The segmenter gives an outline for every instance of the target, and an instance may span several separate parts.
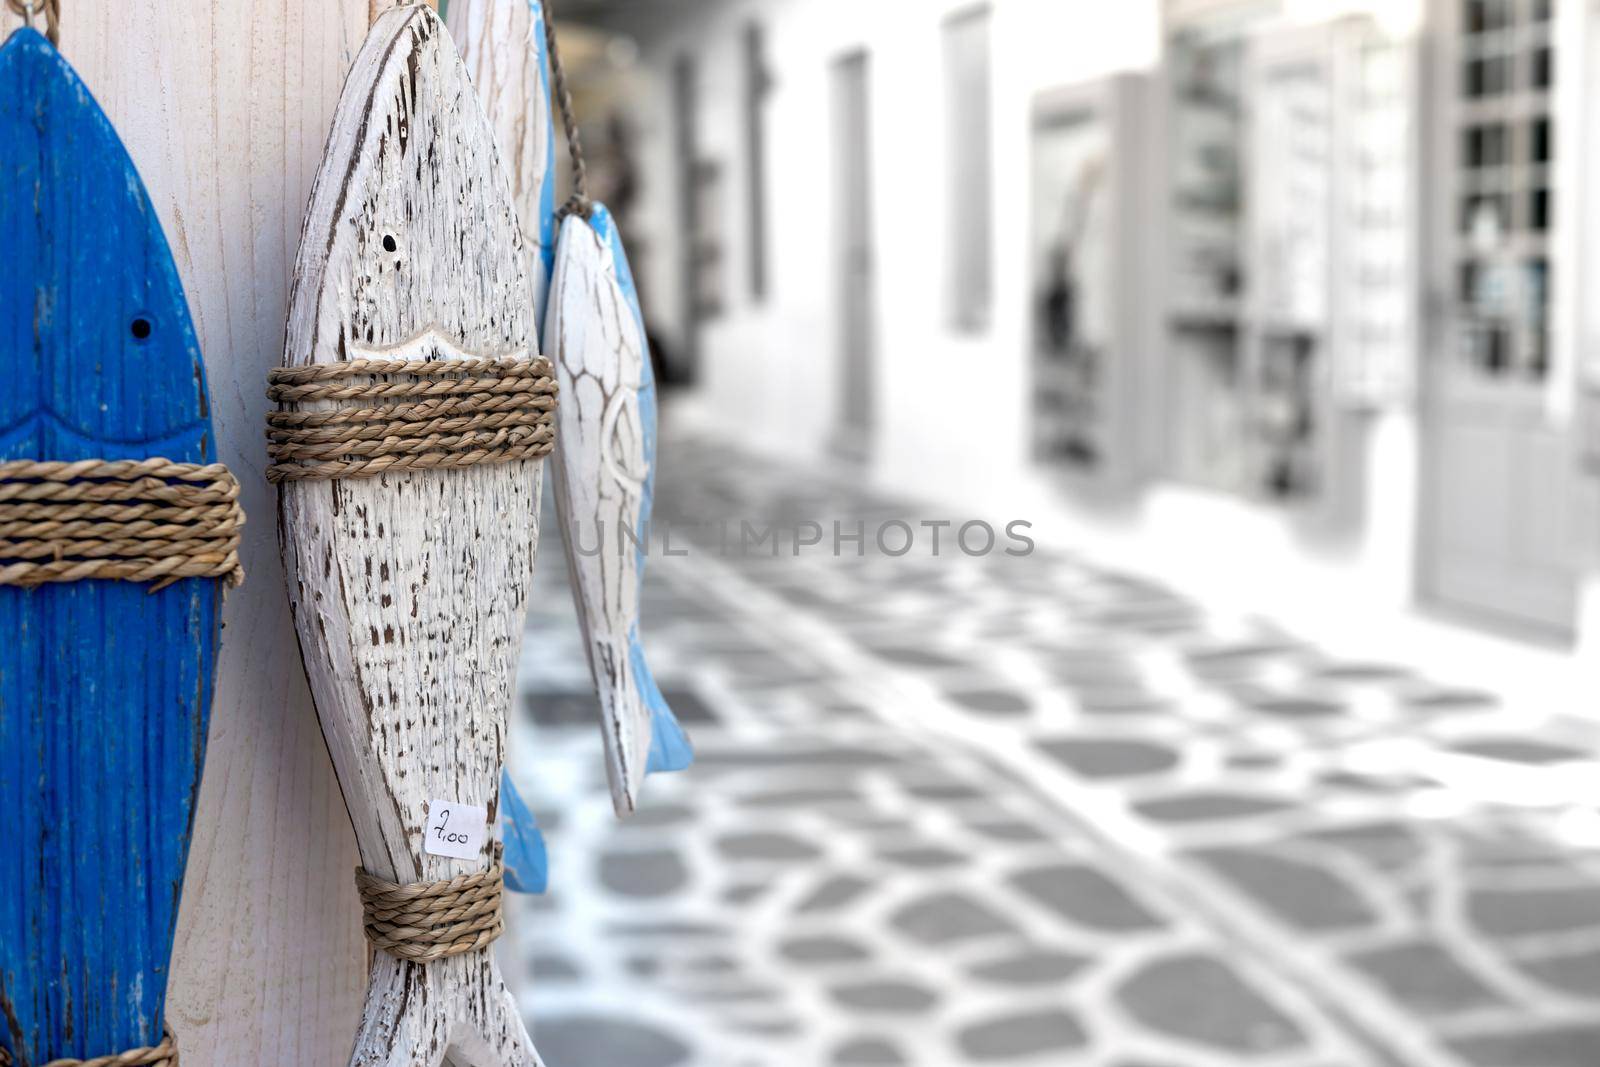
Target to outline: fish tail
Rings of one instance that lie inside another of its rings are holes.
[[[642,648],[635,633],[630,640],[629,652],[634,683],[638,698],[649,711],[651,720],[651,740],[645,769],[646,773],[671,772],[685,769],[693,763],[693,749],[687,734],[669,707],[644,658]]]
[[[521,797],[508,769],[502,769],[501,808],[504,852],[503,859],[505,886],[512,892],[537,894],[545,892],[548,884],[548,861],[546,845],[532,811]]]

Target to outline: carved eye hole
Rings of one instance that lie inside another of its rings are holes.
[[[153,325],[150,319],[144,315],[137,315],[131,321],[129,327],[130,334],[137,341],[145,341],[150,337],[153,331]]]
[[[400,271],[405,265],[407,261],[406,253],[402,249],[402,238],[394,231],[383,231],[379,239],[379,246],[381,250],[379,271]]]

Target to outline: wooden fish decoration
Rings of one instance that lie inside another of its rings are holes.
[[[536,339],[554,259],[555,198],[553,125],[550,104],[550,80],[543,4],[538,0],[454,0],[445,11],[445,20],[490,121],[509,177],[521,227],[532,293]],[[543,892],[547,882],[546,849],[531,810],[519,795],[509,769],[503,775],[506,886],[516,892]],[[536,501],[542,496],[542,468],[534,493]]]
[[[542,323],[549,280],[554,264],[556,215],[554,168],[555,153],[545,15],[542,0],[451,0],[445,19],[492,125],[508,172],[527,254],[536,320]]]
[[[281,529],[297,628],[314,697],[368,873],[396,883],[436,882],[493,866],[490,836],[464,862],[424,850],[431,811],[441,802],[463,813],[451,831],[499,816],[504,742],[534,561],[538,462],[520,460],[451,470],[411,470],[368,478],[288,482],[281,493]],[[535,331],[525,251],[492,130],[442,22],[426,5],[393,8],[375,21],[346,82],[306,217],[291,304],[285,365],[329,364],[360,358],[448,360],[531,356]],[[539,1061],[490,950],[418,963],[375,950],[352,1065],[531,1066]]]
[[[171,951],[205,746],[219,635],[222,577],[187,577],[154,592],[155,582],[98,579],[0,587],[0,799],[8,841],[0,861],[0,1046],[19,1064],[111,1055],[160,1043]],[[209,464],[217,460],[203,363],[178,274],[153,207],[126,150],[81,79],[44,36],[22,28],[0,47],[0,421],[0,460],[150,459]]]
[[[558,445],[554,460],[556,498],[578,612],[600,707],[609,781],[616,813],[633,812],[645,773],[683,769],[693,761],[689,740],[668,706],[647,665],[639,635],[639,589],[646,562],[656,462],[656,407],[655,384],[637,291],[611,214],[596,203],[588,219],[570,214],[561,226],[544,330],[546,352],[555,365],[563,399],[557,415]]]

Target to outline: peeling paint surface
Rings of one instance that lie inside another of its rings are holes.
[[[431,797],[499,813],[506,727],[535,552],[538,460],[446,471],[408,471],[369,479],[294,483],[281,493],[281,521],[290,593],[308,676],[367,871],[396,882],[434,881],[489,867],[491,836],[475,862],[425,854],[421,841]],[[285,359],[291,365],[334,362],[372,352],[441,360],[515,352],[531,354],[534,331],[526,252],[491,127],[442,22],[424,5],[392,9],[374,24],[346,84],[311,199],[297,266]],[[491,952],[474,952],[421,966],[375,951],[352,1065],[488,1067],[531,1067],[539,1062]]]
[[[555,198],[553,169],[554,149],[546,33],[542,3],[537,0],[461,0],[441,11],[493,129],[500,159],[509,176],[527,258],[535,322],[535,343],[544,314],[544,302],[554,257]],[[512,819],[513,810],[527,812],[508,773],[501,782],[507,798],[503,837],[508,888],[515,892],[543,892],[546,865],[545,845],[530,812],[524,819]],[[533,499],[541,499],[542,470],[535,483]]]

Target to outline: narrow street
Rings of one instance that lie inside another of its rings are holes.
[[[586,676],[553,523],[548,523],[522,675],[524,718],[513,727],[513,768],[543,822],[551,853],[551,893],[517,900],[501,951],[549,1067],[808,1067],[813,1064],[1069,1064],[1093,1067],[1591,1067],[1600,1062],[1600,833],[1567,784],[1598,773],[1596,732],[1411,670],[1398,650],[1392,662],[1345,662],[1265,620],[1222,617],[1174,590],[1070,556],[876,555],[755,551],[722,555],[709,533],[672,558],[653,552],[646,587],[645,640],[664,691],[695,739],[699,761],[689,773],[651,778],[640,813],[624,824],[612,818]],[[787,523],[946,517],[856,489],[821,470],[781,467],[682,436],[664,443],[656,521],[679,533],[716,518]]]

